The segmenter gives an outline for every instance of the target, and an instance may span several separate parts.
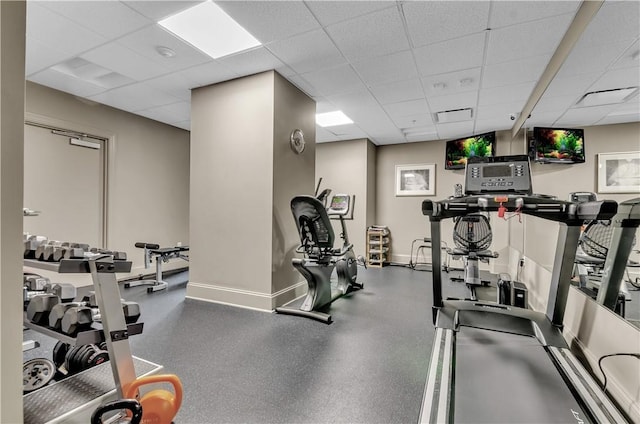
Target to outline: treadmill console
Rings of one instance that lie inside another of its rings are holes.
[[[327,215],[341,216],[345,217],[349,214],[351,206],[351,196],[347,194],[336,194],[331,197],[329,206],[327,209]]]
[[[527,155],[515,155],[513,156],[479,157],[470,158],[467,163],[465,173],[465,194],[472,195],[488,193],[523,194],[532,195],[532,189],[529,158]]]

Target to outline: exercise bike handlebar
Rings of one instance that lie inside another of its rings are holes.
[[[325,250],[332,256],[341,256],[345,254],[351,249],[353,248],[353,243],[343,245],[341,248],[337,248],[327,249]],[[306,253],[307,251],[306,246],[301,244],[295,249],[296,253]]]

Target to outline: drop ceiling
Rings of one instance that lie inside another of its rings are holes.
[[[579,1],[226,1],[215,2],[259,40],[263,46],[214,60],[159,27],[157,21],[200,2],[188,1],[27,1],[26,80],[184,129],[190,129],[190,89],[274,69],[316,101],[318,113],[342,110],[355,123],[336,127],[315,127],[318,143],[367,137],[378,145],[454,138],[495,130],[511,129],[514,123],[509,116],[520,112],[581,5]],[[588,26],[525,123],[525,127],[541,126],[576,127],[640,121],[640,98],[637,90],[622,103],[583,108],[578,102],[588,92],[640,86],[640,1],[606,1]],[[470,108],[470,113],[451,114],[462,120],[439,122],[440,112]],[[165,47],[176,52],[172,58],[162,54]]]

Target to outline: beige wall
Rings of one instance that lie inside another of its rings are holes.
[[[293,194],[313,191],[315,141],[314,130],[315,103],[271,71],[194,90],[192,96],[191,181],[191,205],[190,210],[191,238],[190,281],[187,288],[187,296],[212,301],[266,310],[293,298],[302,287],[299,276],[290,269],[291,250],[299,243],[297,232],[287,225],[292,221],[289,203]],[[307,150],[301,155],[295,155],[289,147],[289,134],[297,125],[307,136]]]
[[[297,194],[313,194],[315,187],[314,181],[316,148],[315,137],[315,103],[298,89],[277,73],[274,73],[274,109],[275,118],[273,144],[273,194],[272,265],[272,293],[277,293],[305,280],[291,264],[291,259],[295,256],[300,257],[294,251],[300,243],[298,232],[291,212],[290,201]],[[302,129],[305,139],[305,149],[301,154],[297,154],[290,148],[290,134],[295,128]],[[277,305],[274,297],[273,308],[290,299],[282,299]],[[306,282],[301,285],[306,287]]]
[[[134,243],[140,241],[155,243],[165,246],[173,246],[178,242],[189,245],[189,132],[117,109],[80,99],[74,96],[33,83],[28,82],[26,88],[26,102],[27,118],[32,121],[102,136],[109,139],[108,153],[107,214],[107,238],[105,247],[125,252],[133,262],[132,273],[154,272],[150,270],[144,271],[143,251],[134,247]],[[163,268],[168,269],[186,265],[181,261],[172,261]],[[75,279],[89,284],[90,280],[79,276]],[[41,167],[30,164],[35,170]]]
[[[323,177],[321,189],[330,188],[333,194],[342,193],[355,195],[354,219],[345,221],[346,226],[350,241],[353,245],[356,256],[360,255],[365,256],[366,241],[366,227],[372,223],[371,212],[368,207],[371,203],[371,190],[367,183],[371,178],[371,167],[375,160],[369,157],[373,152],[370,141],[366,139],[354,140],[330,143],[322,143],[317,145],[316,158],[316,180]],[[337,240],[341,232],[341,226],[339,220],[334,220],[333,225]]]
[[[23,167],[24,78],[26,2],[0,2],[0,180],[1,203],[0,208],[0,356],[0,423],[19,423],[23,420],[20,365],[22,361],[21,343],[22,339],[22,329],[20,317],[23,313],[20,300],[22,296],[20,284],[22,269],[21,245],[22,235]]]

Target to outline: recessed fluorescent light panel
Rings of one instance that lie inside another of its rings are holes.
[[[215,59],[252,48],[262,44],[228,15],[217,5],[211,1],[206,1],[167,18],[159,22],[160,25],[178,37]]]
[[[609,90],[590,92],[584,95],[578,103],[578,106],[586,107],[620,103],[624,102],[629,97],[637,91],[638,87],[626,88]]]
[[[316,114],[316,124],[322,127],[327,127],[340,125],[351,124],[354,122],[349,118],[341,111],[334,111],[332,112]]]

